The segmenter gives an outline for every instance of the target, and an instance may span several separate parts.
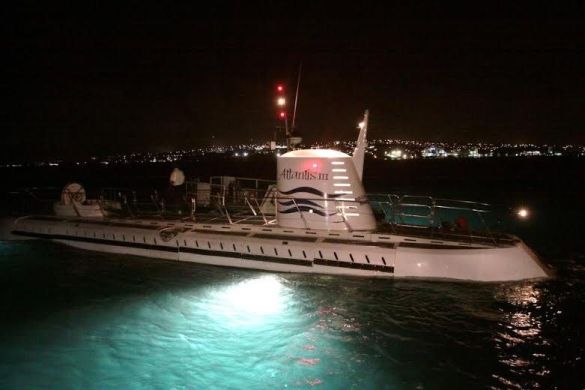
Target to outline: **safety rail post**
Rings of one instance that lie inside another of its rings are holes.
[[[494,243],[494,245],[496,245],[497,247],[498,244],[496,239],[484,218],[482,213],[479,210],[475,209],[474,211],[478,214],[487,232]]]
[[[305,226],[305,229],[309,229],[307,222],[301,210],[296,202],[295,198],[291,198]]]
[[[345,216],[345,207],[343,204],[341,207],[336,204],[339,202],[343,202],[345,201],[340,201],[336,199],[335,198],[337,214],[340,214],[342,218],[342,220],[346,226],[348,230],[348,232],[352,232],[353,231],[347,220]],[[339,211],[341,208],[341,214]],[[355,200],[352,202],[356,202]]]
[[[429,197],[431,201],[431,226],[431,238],[435,237],[434,236],[434,232],[436,225],[436,201],[433,197]]]
[[[191,220],[195,221],[195,217],[197,201],[196,200],[196,194],[195,197],[192,197],[190,198],[191,202],[191,210],[190,214]]]
[[[268,224],[268,221],[258,202],[257,197],[255,197],[254,200],[262,217],[265,224]]]
[[[257,216],[257,212],[256,212],[248,198],[247,193],[244,197],[244,200],[245,202],[248,206],[252,212],[254,216]]]
[[[227,208],[225,204],[225,191],[224,194],[221,195],[221,207],[223,207],[223,211],[229,223],[229,224],[233,224],[231,217]]]
[[[155,190],[153,194],[151,194],[150,198],[155,207],[157,213],[162,219],[163,217],[161,210],[159,206],[158,199],[158,192]]]

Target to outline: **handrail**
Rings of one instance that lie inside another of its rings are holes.
[[[247,220],[251,217],[259,217],[254,221],[268,224],[278,212],[278,200],[292,201],[306,229],[311,224],[300,204],[301,200],[313,201],[322,204],[326,201],[336,210],[335,218],[344,223],[350,231],[349,219],[343,215],[348,209],[368,201],[380,223],[394,231],[402,227],[422,230],[426,228],[431,236],[456,237],[472,241],[489,238],[495,244],[500,242],[502,236],[498,232],[496,220],[490,216],[495,215],[495,209],[488,203],[456,199],[436,198],[431,196],[388,193],[368,194],[367,198],[359,199],[354,198],[336,199],[311,196],[299,197],[284,196],[276,191],[267,193],[265,188],[255,188],[253,183],[249,186],[228,189],[227,186],[213,184],[204,190],[210,192],[208,198],[198,190],[195,198],[186,196],[174,203],[168,201],[158,192],[139,191],[137,197],[137,192],[130,189],[117,189],[111,188],[102,190],[101,200],[113,200],[122,202],[122,210],[109,208],[107,202],[100,203],[104,210],[136,216],[150,214],[155,214],[162,217],[171,217],[175,206],[184,207],[194,219],[196,211],[200,211],[199,195],[218,207],[222,218],[227,219],[228,223],[237,223],[236,220]],[[21,190],[20,194],[25,194],[29,201],[41,202],[42,193],[34,190]],[[275,208],[268,211],[259,206],[269,197],[274,200]],[[457,220],[462,217],[468,220],[461,226]],[[202,210],[209,206],[206,203],[201,205]]]
[[[303,214],[301,209],[299,207],[297,203],[295,198],[292,198],[294,204],[304,224],[306,229],[308,229],[308,225],[306,220]]]

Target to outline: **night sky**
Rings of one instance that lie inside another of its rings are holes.
[[[53,2],[26,3],[14,1],[2,11],[3,59],[1,126],[3,141],[2,159],[79,158],[121,152],[185,149],[203,145],[264,142],[271,138],[275,124],[274,89],[277,82],[285,82],[292,97],[299,62],[303,67],[297,126],[307,141],[356,138],[355,126],[364,108],[371,110],[370,136],[435,141],[585,143],[585,16],[577,9],[530,11],[519,5],[515,9],[447,10],[441,5],[410,10],[384,5],[336,9],[332,5],[306,6],[294,1],[286,8],[280,3],[226,5],[212,8],[195,1],[185,8],[174,5],[146,6],[141,1],[122,5],[82,5],[56,6]]]

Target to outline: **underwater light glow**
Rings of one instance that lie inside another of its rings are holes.
[[[283,311],[286,306],[287,298],[286,290],[280,279],[275,275],[263,275],[263,276],[238,282],[215,291],[212,298],[208,309],[211,316],[220,320],[225,324],[232,325],[243,325],[256,324],[271,316],[277,315]]]

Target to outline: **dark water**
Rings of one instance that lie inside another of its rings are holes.
[[[555,161],[549,171],[543,162],[495,162],[475,167],[446,165],[442,162],[371,166],[367,187],[420,192],[430,188],[451,196],[470,195],[477,200],[529,204],[533,213],[532,220],[512,226],[558,273],[552,280],[491,284],[459,283],[415,280],[375,280],[262,273],[86,252],[46,242],[0,242],[0,388],[15,389],[42,388],[206,388],[436,389],[457,388],[585,388],[585,319],[585,253],[581,236],[583,191],[576,184],[583,161]],[[441,180],[437,176],[444,171],[452,171]],[[499,168],[500,176],[491,174]]]

